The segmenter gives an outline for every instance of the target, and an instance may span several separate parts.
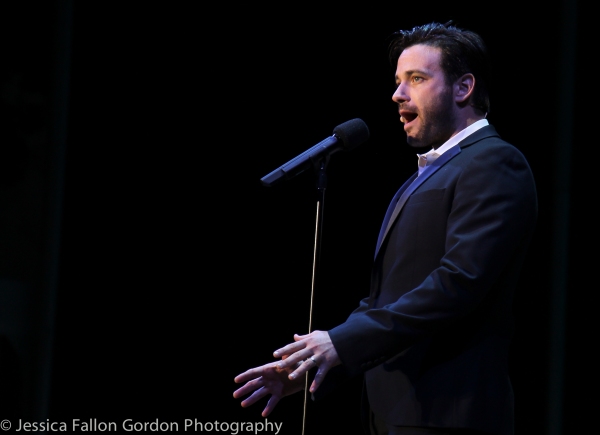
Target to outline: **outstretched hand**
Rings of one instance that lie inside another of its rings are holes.
[[[252,394],[241,402],[242,407],[250,406],[267,395],[271,396],[261,415],[267,417],[282,398],[303,390],[306,372],[318,366],[317,371],[309,390],[313,394],[321,384],[327,372],[335,366],[341,364],[339,357],[326,331],[314,331],[305,335],[294,335],[295,342],[287,345],[275,351],[273,355],[281,360],[250,369],[233,378],[235,383],[246,383],[232,394],[234,398],[240,398],[251,393]]]
[[[253,393],[241,402],[241,407],[248,407],[267,395],[271,395],[261,415],[265,418],[270,414],[281,399],[304,389],[304,382],[302,378],[290,379],[289,375],[293,372],[293,368],[279,368],[279,362],[273,362],[262,366],[250,369],[235,377],[234,382],[238,383],[247,382],[242,387],[233,392],[233,398],[240,398],[248,394]]]

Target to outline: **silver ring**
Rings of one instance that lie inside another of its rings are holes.
[[[316,366],[317,364],[317,363],[314,357],[314,355],[310,357],[310,359]]]

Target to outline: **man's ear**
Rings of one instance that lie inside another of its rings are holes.
[[[473,92],[475,84],[475,79],[473,74],[469,73],[465,74],[456,81],[454,86],[455,96],[455,101],[458,103],[465,103],[469,99]]]

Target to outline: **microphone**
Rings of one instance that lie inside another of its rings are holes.
[[[307,169],[318,164],[321,159],[329,156],[341,150],[350,150],[360,145],[368,140],[370,134],[367,125],[360,118],[355,118],[341,124],[334,128],[333,135],[320,142],[280,167],[263,177],[261,181],[264,186],[271,186],[283,180],[288,180],[303,172]]]

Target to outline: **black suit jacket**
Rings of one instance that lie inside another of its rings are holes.
[[[501,435],[514,434],[513,393],[508,371],[508,353],[513,330],[513,300],[523,262],[537,220],[537,199],[534,179],[527,161],[519,150],[500,138],[493,126],[489,125],[475,132],[439,158],[415,181],[416,173],[401,188],[390,205],[387,220],[399,197],[405,203],[387,233],[383,224],[373,266],[370,293],[344,323],[330,330],[329,334],[343,364],[331,370],[312,399],[318,400],[345,377],[364,373],[369,406],[386,423],[399,426],[470,428]]]

